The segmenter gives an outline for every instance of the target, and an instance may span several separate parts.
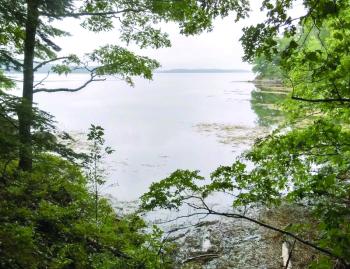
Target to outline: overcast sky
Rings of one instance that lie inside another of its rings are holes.
[[[259,10],[261,0],[252,0],[251,3],[252,12],[249,18],[235,24],[233,15],[224,19],[219,19],[215,21],[215,26],[213,31],[208,33],[204,33],[200,35],[188,37],[179,34],[179,30],[175,24],[166,24],[162,25],[162,30],[169,33],[173,47],[155,50],[151,49],[140,50],[135,45],[129,48],[139,54],[151,57],[159,61],[162,65],[162,69],[183,68],[212,68],[235,69],[250,69],[250,66],[242,61],[243,51],[239,39],[242,35],[242,27],[258,23],[265,19],[265,14]],[[58,43],[63,49],[62,53],[69,53],[82,54],[91,51],[101,45],[113,43],[126,46],[118,40],[118,29],[108,33],[93,34],[81,28],[78,20],[68,19],[62,22],[59,22],[59,26],[72,33],[71,37],[58,39]],[[302,5],[296,5],[294,14],[302,12]]]

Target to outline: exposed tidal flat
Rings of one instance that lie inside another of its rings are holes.
[[[241,153],[249,148],[257,138],[265,135],[282,120],[283,116],[278,107],[281,101],[286,97],[286,93],[266,86],[262,87],[249,82],[239,82],[252,80],[254,75],[250,73],[156,73],[153,81],[137,79],[133,88],[114,78],[108,78],[105,82],[92,84],[82,91],[74,93],[36,94],[35,99],[40,108],[54,115],[60,129],[75,135],[79,143],[84,144],[84,134],[91,124],[100,125],[106,130],[106,144],[117,150],[107,160],[108,181],[102,190],[113,202],[117,211],[121,213],[128,213],[137,207],[137,200],[148,188],[152,182],[165,178],[172,172],[178,169],[200,170],[203,176],[208,177],[211,172],[221,165],[230,165]],[[265,252],[253,252],[258,244],[262,249],[267,248],[261,229],[253,224],[235,220],[220,220],[216,218],[198,226],[192,226],[183,232],[174,233],[178,243],[184,247],[179,249],[178,255],[182,261],[187,260],[184,268],[228,268],[231,263],[241,264],[241,268],[253,268],[251,263]],[[68,77],[52,77],[46,83],[45,87],[76,87],[84,81],[86,74],[74,74]],[[219,195],[211,198],[211,203],[222,208],[229,208],[230,198]],[[169,212],[158,212],[153,216],[153,220],[169,219]],[[180,227],[184,222],[167,223],[165,230],[170,231],[175,226]],[[246,261],[239,255],[244,249],[251,253],[245,256],[250,262]],[[40,73],[36,80],[40,80]]]

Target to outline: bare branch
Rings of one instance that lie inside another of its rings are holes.
[[[48,71],[46,76],[33,86],[33,88],[35,88],[40,85],[49,77],[50,73],[50,71]]]
[[[105,78],[95,79],[96,75],[91,75],[91,78],[82,85],[80,87],[74,88],[53,88],[55,89],[39,88],[34,90],[33,93],[44,92],[50,93],[57,92],[76,92],[84,88],[88,85],[93,82],[99,81],[103,81],[107,80]]]
[[[127,9],[120,10],[115,11],[97,12],[84,12],[74,13],[56,14],[44,13],[44,12],[39,15],[50,17],[61,18],[70,17],[77,18],[83,16],[102,16],[113,15],[130,12],[134,12],[136,13],[145,11],[145,9],[135,9],[129,8]]]
[[[166,224],[172,222],[182,219],[191,218],[189,217],[197,216],[208,215],[208,213],[206,212],[194,212],[196,213],[186,214],[188,215],[183,215],[176,217],[175,218],[163,221],[158,221],[154,223],[157,225]]]

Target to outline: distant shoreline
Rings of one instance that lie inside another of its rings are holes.
[[[155,73],[248,73],[252,72],[250,70],[236,69],[170,69],[168,70],[156,70]]]

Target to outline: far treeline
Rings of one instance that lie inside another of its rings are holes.
[[[308,258],[306,266],[310,268],[350,268],[350,108],[350,2],[346,0],[304,0],[304,14],[294,18],[291,11],[296,0],[276,1],[264,0],[261,7],[267,14],[266,22],[245,28],[241,40],[244,50],[244,60],[255,65],[254,69],[261,78],[279,79],[291,89],[290,98],[283,106],[287,119],[268,136],[258,139],[252,148],[241,156],[232,165],[219,167],[211,174],[210,181],[205,181],[198,171],[178,170],[159,182],[153,184],[140,200],[141,206],[137,213],[123,216],[117,214],[108,200],[100,195],[100,188],[104,183],[103,157],[114,151],[104,145],[104,128],[92,125],[87,136],[88,150],[78,153],[69,146],[74,140],[71,136],[56,129],[51,115],[39,109],[33,102],[34,94],[44,92],[52,94],[56,92],[76,92],[95,82],[103,83],[105,76],[115,75],[132,86],[135,75],[150,79],[154,71],[160,66],[157,61],[134,53],[119,45],[107,44],[81,57],[73,54],[61,55],[59,45],[55,41],[56,37],[70,35],[58,27],[59,22],[71,17],[80,21],[81,27],[92,32],[119,31],[121,41],[126,45],[133,43],[142,48],[150,47],[158,48],[171,46],[168,34],[161,31],[159,23],[175,22],[183,35],[193,35],[212,30],[214,19],[234,13],[237,21],[249,16],[249,4],[247,0],[214,1],[210,0],[168,0],[91,0],[85,1],[63,0],[2,0],[0,7],[0,65],[22,73],[23,90],[19,98],[10,93],[17,83],[2,70],[0,78],[0,268],[176,268],[176,245],[166,240],[159,228],[147,226],[138,213],[159,208],[176,209],[185,204],[192,205],[201,216],[210,214],[250,221],[280,234],[315,253]],[[42,82],[34,82],[34,74],[45,65],[51,65],[50,73],[69,74],[76,68],[87,70],[90,78],[77,88],[45,88]],[[305,213],[285,227],[278,227],[271,223],[251,218],[242,212],[241,208],[259,207],[279,209],[286,205]],[[215,192],[232,193],[232,209],[228,211],[214,211],[205,200]]]

